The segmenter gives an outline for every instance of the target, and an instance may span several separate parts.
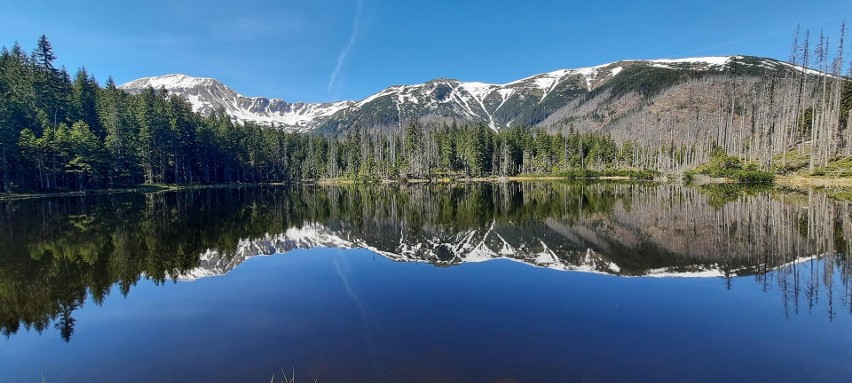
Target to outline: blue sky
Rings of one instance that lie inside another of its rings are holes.
[[[793,32],[798,24],[817,33],[822,28],[835,39],[842,19],[852,19],[851,0],[720,0],[640,1],[604,0],[577,2],[544,0],[512,1],[305,0],[208,2],[204,1],[77,1],[3,0],[0,4],[0,44],[9,46],[16,40],[27,50],[34,48],[38,35],[47,34],[61,63],[73,71],[83,65],[103,83],[110,74],[119,84],[141,77],[172,73],[217,78],[242,94],[314,102],[363,98],[390,85],[424,82],[437,77],[500,83],[555,69],[591,66],[627,58],[661,58],[745,54],[787,59]]]

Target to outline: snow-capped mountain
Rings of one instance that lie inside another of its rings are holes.
[[[171,74],[162,76],[143,78],[123,84],[119,88],[132,92],[138,92],[149,87],[156,89],[163,88],[173,94],[185,97],[193,106],[194,111],[207,115],[218,109],[222,109],[237,122],[254,122],[296,131],[311,130],[319,123],[352,104],[351,102],[342,102],[315,104],[307,103],[289,103],[281,99],[243,96],[213,78],[195,78],[180,74]]]
[[[477,82],[464,82],[451,79],[436,79],[423,84],[392,86],[352,105],[345,112],[327,121],[323,128],[332,131],[345,129],[351,126],[371,126],[392,127],[413,119],[429,121],[458,121],[481,122],[496,130],[514,125],[536,125],[561,108],[603,86],[621,74],[627,69],[645,67],[673,70],[712,71],[723,71],[731,62],[740,60],[741,56],[726,56],[668,60],[627,60],[585,68],[566,69],[540,74],[503,84],[492,84]]]
[[[304,103],[289,103],[280,99],[243,96],[214,79],[196,78],[178,74],[138,79],[119,86],[125,90],[136,93],[148,87],[163,88],[172,93],[186,97],[197,111],[206,115],[221,107],[238,122],[252,121],[289,130],[304,131],[319,129],[328,132],[341,131],[353,126],[370,127],[395,127],[414,119],[425,121],[449,121],[482,122],[496,130],[513,125],[539,125],[553,120],[553,115],[566,115],[566,107],[576,107],[618,78],[626,78],[633,82],[652,75],[651,71],[703,72],[712,73],[728,70],[737,65],[741,68],[750,68],[762,72],[794,67],[780,61],[743,56],[725,56],[678,59],[648,60],[626,60],[587,68],[565,69],[540,74],[503,84],[458,81],[453,79],[437,79],[421,84],[391,86],[362,100],[318,104]]]

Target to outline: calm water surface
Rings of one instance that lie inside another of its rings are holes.
[[[0,382],[37,381],[266,382],[275,372],[296,370],[297,381],[342,382],[526,382],[599,381],[847,381],[852,373],[852,319],[849,251],[852,241],[852,204],[817,193],[780,193],[770,189],[692,188],[669,185],[626,184],[525,183],[515,184],[247,188],[15,201],[0,204],[0,332]]]

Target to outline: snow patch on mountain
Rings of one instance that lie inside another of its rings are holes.
[[[280,99],[269,99],[261,97],[247,97],[240,94],[214,79],[192,77],[181,74],[171,74],[162,76],[143,78],[123,84],[118,88],[137,93],[149,88],[164,89],[173,94],[184,97],[189,101],[194,111],[204,115],[209,115],[218,110],[222,110],[236,122],[243,123],[252,122],[294,131],[307,131],[313,129],[316,122],[327,119],[339,111],[348,107],[353,103],[347,101],[317,104],[307,103],[298,103],[292,104]]]
[[[664,67],[671,67],[672,64],[702,64],[709,68],[712,67],[720,67],[725,65],[731,61],[731,59],[737,56],[716,56],[712,57],[685,58],[675,59],[666,59],[644,60]]]
[[[496,85],[479,82],[461,82],[460,85],[462,89],[463,89],[480,102],[488,95],[500,86]]]
[[[196,78],[180,74],[144,78],[121,85],[120,88],[133,92],[140,92],[148,87],[166,89],[171,93],[186,97],[196,111],[206,116],[221,108],[237,122],[254,122],[293,131],[308,131],[328,125],[343,127],[367,124],[381,124],[401,126],[408,120],[417,119],[482,121],[495,131],[509,126],[523,113],[547,101],[546,110],[554,111],[561,103],[566,104],[580,92],[594,90],[620,74],[627,68],[638,65],[661,68],[718,71],[724,70],[734,61],[775,69],[784,66],[799,69],[813,75],[821,72],[770,59],[748,58],[741,56],[709,57],[644,60],[626,60],[589,67],[572,69],[562,69],[531,76],[503,84],[494,84],[474,81],[466,82],[449,79],[437,79],[421,84],[391,86],[359,101],[344,101],[329,103],[289,103],[281,99],[243,96],[212,78]],[[506,112],[504,108],[511,108],[511,112]]]
[[[187,89],[199,86],[208,86],[216,84],[218,81],[211,78],[192,77],[182,74],[170,74],[166,75],[139,79],[119,86],[119,88],[143,88],[149,86],[155,89],[164,88],[168,90],[173,89]]]

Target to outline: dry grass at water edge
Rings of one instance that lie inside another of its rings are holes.
[[[277,377],[277,373],[272,375],[270,382],[271,383],[295,383],[295,369],[293,368],[289,377],[283,369],[280,370],[281,374],[280,378],[277,378]],[[315,380],[314,383],[318,383],[318,380]],[[277,381],[276,378],[278,379]]]
[[[775,181],[776,185],[791,187],[815,187],[833,189],[839,189],[852,190],[852,177],[813,176],[801,175],[790,175],[786,176],[777,176]]]

